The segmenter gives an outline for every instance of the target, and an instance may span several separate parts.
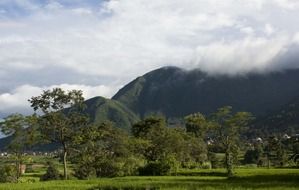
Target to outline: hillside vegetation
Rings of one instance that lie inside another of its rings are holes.
[[[211,113],[218,108],[229,105],[238,111],[247,111],[252,113],[257,116],[265,114],[278,108],[286,104],[299,95],[299,70],[288,70],[281,72],[275,72],[264,74],[252,73],[247,75],[227,76],[221,75],[215,76],[211,76],[199,70],[194,70],[188,71],[174,67],[165,67],[148,73],[136,79],[121,89],[112,99],[117,100],[125,105],[139,115],[142,116],[153,113],[161,113],[168,117],[183,117],[191,113],[200,112],[206,114]]]

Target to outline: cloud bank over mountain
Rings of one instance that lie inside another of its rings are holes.
[[[112,0],[108,1],[96,0],[1,0],[0,6],[0,101],[2,105],[0,112],[4,113],[21,111],[27,114],[24,101],[40,92],[40,89],[66,84],[70,86],[83,88],[86,94],[110,96],[115,92],[117,88],[125,84],[135,77],[155,68],[172,65],[188,69],[199,68],[210,73],[232,74],[242,74],[255,71],[261,72],[298,67],[299,27],[297,20],[299,13],[299,2],[295,0],[223,0],[165,0],[161,1],[135,0]]]

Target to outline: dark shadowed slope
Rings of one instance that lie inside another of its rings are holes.
[[[293,134],[298,133],[299,129],[299,95],[298,97],[294,99],[287,104],[281,107],[275,111],[269,113],[263,117],[258,118],[253,127],[251,130],[254,131],[261,131],[263,135],[264,134],[268,134],[270,135],[273,133],[279,133],[284,134],[282,133]]]
[[[276,72],[265,74],[249,74],[245,76],[210,76],[198,70],[187,71],[174,67],[166,67],[148,73],[141,77],[139,77],[120,90],[113,98],[122,103],[139,115],[143,116],[149,113],[158,112],[162,113],[169,117],[179,117],[196,112],[210,113],[223,106],[230,105],[236,110],[242,110],[251,112],[257,115],[261,115],[271,110],[273,110],[287,103],[292,99],[299,95],[299,70],[289,70],[282,72]]]

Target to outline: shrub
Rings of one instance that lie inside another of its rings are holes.
[[[144,166],[145,164],[145,163],[144,159],[143,159],[136,157],[132,156],[127,159],[124,159],[124,161],[123,165],[121,169],[123,172],[124,176],[127,176],[138,175],[138,170],[139,168]]]
[[[139,175],[146,176],[159,176],[166,175],[170,174],[171,169],[171,165],[166,162],[162,161],[157,161],[153,162],[150,162],[143,167],[141,168],[139,168]]]
[[[201,168],[204,169],[211,169],[212,167],[211,162],[204,162],[203,164],[202,162]]]
[[[218,168],[223,168],[224,166],[224,160],[222,158],[218,157],[217,157],[216,153],[211,152],[210,151],[208,156],[211,164],[211,168],[215,169]]]
[[[14,166],[9,165],[5,165],[0,167],[0,181],[1,183],[12,182],[17,182],[16,170]]]
[[[244,158],[243,163],[246,164],[257,164],[259,159],[259,152],[256,150],[247,150],[244,156]]]
[[[122,171],[120,169],[120,164],[112,160],[106,160],[106,159],[96,164],[95,169],[96,167],[96,173],[97,177],[113,177],[120,176],[122,175],[118,172]]]
[[[34,168],[32,164],[28,164],[26,167],[26,169],[25,173],[34,173],[34,171],[35,173]]]
[[[58,170],[56,166],[51,162],[48,162],[48,167],[46,173],[42,176],[41,176],[40,180],[42,181],[57,180],[61,179],[61,175],[60,175]]]
[[[81,164],[76,167],[75,170],[74,176],[78,178],[79,179],[88,179],[92,178],[96,176],[96,172],[95,168],[91,165],[84,163],[86,164]]]

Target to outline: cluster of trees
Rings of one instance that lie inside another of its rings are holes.
[[[244,156],[244,164],[255,164],[258,166],[265,166],[269,167],[274,166],[279,167],[283,167],[287,165],[298,165],[299,157],[299,140],[296,138],[288,137],[284,137],[278,134],[276,135],[271,135],[263,141],[261,139],[253,143],[248,146]]]
[[[84,99],[81,91],[75,90],[66,92],[58,87],[52,90],[44,91],[40,96],[32,97],[29,101],[35,113],[31,116],[13,115],[1,122],[1,131],[10,136],[11,140],[8,148],[15,156],[16,179],[20,177],[20,167],[23,153],[35,144],[48,143],[55,143],[60,145],[62,162],[64,166],[63,178],[68,180],[68,162],[74,164],[74,175],[80,179],[86,179],[91,177],[137,175],[164,175],[177,172],[177,168],[184,167],[189,168],[201,166],[211,167],[206,165],[209,160],[212,168],[217,165],[216,151],[225,153],[224,165],[227,170],[228,176],[234,176],[234,167],[237,162],[241,144],[241,135],[252,118],[251,114],[246,112],[233,112],[231,107],[219,108],[212,116],[206,117],[199,112],[185,117],[185,126],[168,127],[165,118],[157,116],[148,117],[133,125],[130,134],[116,127],[109,120],[101,123],[91,123],[84,113]],[[55,179],[60,178],[56,171],[51,164],[43,180],[48,179],[51,175]]]

